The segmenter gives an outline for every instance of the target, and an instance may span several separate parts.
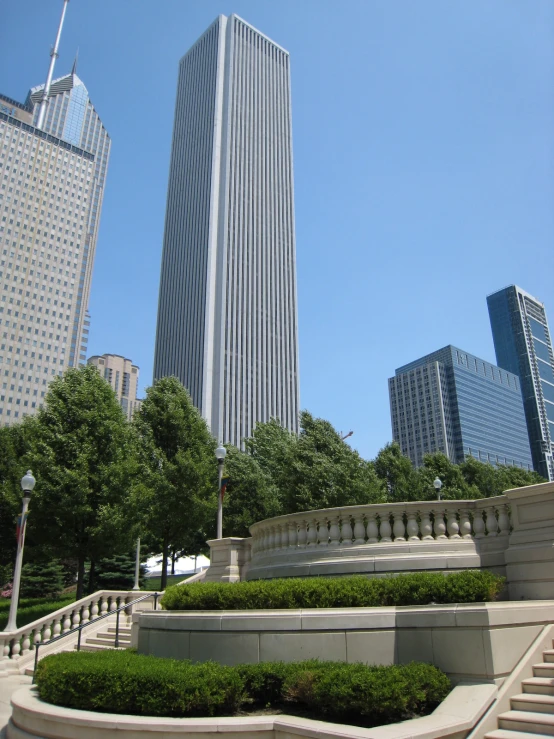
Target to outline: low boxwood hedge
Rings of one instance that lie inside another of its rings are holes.
[[[27,599],[19,602],[17,614],[17,624],[18,628],[24,626],[48,615],[70,604],[75,601],[74,595],[70,595],[69,597],[57,600],[36,599],[39,601],[32,604],[33,599]],[[0,609],[0,631],[4,628],[8,621],[9,605]],[[25,605],[31,600],[32,605]]]
[[[294,578],[237,582],[233,583],[195,583],[167,588],[161,602],[164,609],[189,611],[212,610],[281,609],[398,606],[478,602],[494,601],[503,588],[505,578],[480,570],[459,572],[445,575],[441,573],[416,573],[380,578],[368,578],[364,576],[355,576],[331,578]]]
[[[451,688],[449,679],[434,666],[420,663],[388,666],[371,666],[333,662],[264,663],[230,667],[211,662],[195,664],[189,662],[139,655],[132,650],[95,652],[63,653],[48,656],[39,662],[35,678],[40,698],[50,703],[70,708],[131,715],[181,717],[220,716],[265,709],[364,726],[372,726],[399,721],[429,713],[445,698]]]

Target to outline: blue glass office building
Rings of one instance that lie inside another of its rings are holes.
[[[423,456],[428,453],[443,452],[456,464],[471,456],[494,465],[503,464],[532,470],[532,460],[527,433],[519,377],[511,373],[450,345],[397,369],[394,377],[389,379],[389,389],[393,438],[416,467],[423,464]]]
[[[528,433],[534,467],[536,471],[548,480],[554,480],[554,354],[544,304],[515,285],[511,285],[487,297],[487,301],[497,361],[500,367],[518,375],[520,379]]]

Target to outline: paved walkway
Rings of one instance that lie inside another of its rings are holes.
[[[6,677],[0,677],[0,739],[5,739],[5,728],[11,715],[10,699],[13,692],[23,685],[29,685],[32,681],[31,676],[18,675]]]

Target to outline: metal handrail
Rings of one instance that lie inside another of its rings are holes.
[[[92,620],[82,623],[70,630],[64,633],[54,637],[44,642],[35,642],[35,655],[32,684],[34,684],[35,677],[38,661],[39,648],[41,645],[45,646],[54,643],[75,633],[78,632],[77,651],[80,651],[81,641],[81,633],[83,629],[109,616],[116,614],[116,623],[115,648],[119,647],[119,626],[120,612],[142,601],[154,597],[154,610],[157,610],[157,601],[160,594],[157,592],[153,593],[149,593],[128,603],[120,606],[115,610],[111,610],[106,613],[99,616]]]

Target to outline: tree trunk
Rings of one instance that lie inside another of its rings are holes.
[[[87,594],[91,594],[94,590],[95,563],[95,561],[91,559],[90,565],[89,576],[88,581]]]
[[[175,573],[176,550],[172,550],[171,559],[171,575],[174,575]]]
[[[169,543],[165,537],[163,541],[162,556],[162,570],[161,577],[160,590],[163,591],[166,589],[167,581],[167,563],[169,551]]]
[[[84,594],[84,589],[85,567],[85,558],[79,558],[78,563],[78,577],[77,582],[76,601],[82,598]]]

